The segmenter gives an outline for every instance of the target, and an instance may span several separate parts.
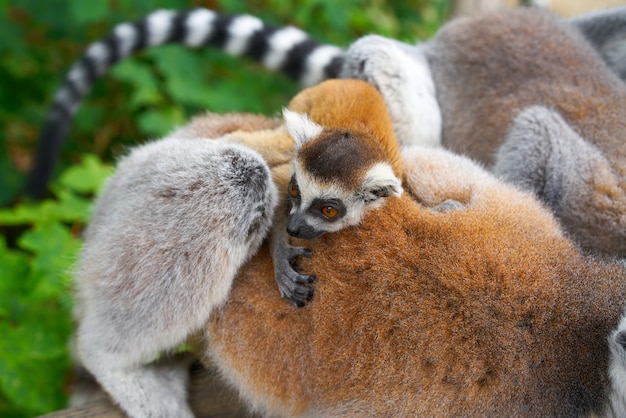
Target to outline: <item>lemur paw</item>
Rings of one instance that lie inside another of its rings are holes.
[[[435,212],[443,213],[452,212],[450,211],[465,209],[466,205],[456,200],[452,199],[447,199],[438,205],[432,208]]]
[[[290,303],[297,307],[302,307],[311,300],[314,294],[314,288],[309,285],[316,280],[316,276],[303,274],[297,271],[294,267],[294,263],[299,256],[311,257],[311,251],[305,248],[288,246],[282,249],[281,254],[278,260],[274,260],[275,274],[275,278],[282,296]]]

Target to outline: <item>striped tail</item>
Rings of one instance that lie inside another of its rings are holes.
[[[326,79],[338,77],[344,60],[343,51],[338,47],[317,42],[301,30],[291,26],[279,27],[268,25],[256,17],[248,15],[226,15],[207,9],[199,8],[183,12],[164,10],[155,11],[139,21],[117,25],[109,36],[88,46],[83,57],[74,63],[65,78],[61,87],[55,95],[39,138],[35,160],[28,179],[25,192],[30,197],[40,199],[44,196],[65,139],[81,100],[90,90],[94,82],[108,71],[111,66],[135,52],[167,43],[177,43],[193,48],[212,46],[232,55],[247,57],[259,62],[270,70],[285,74],[304,86],[314,85]]]

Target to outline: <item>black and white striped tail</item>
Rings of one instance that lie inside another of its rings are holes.
[[[122,23],[116,26],[110,35],[104,39],[91,44],[82,58],[74,63],[55,96],[39,139],[36,157],[26,187],[26,194],[38,199],[43,197],[74,115],[82,98],[87,94],[96,80],[107,72],[112,65],[133,53],[150,47],[171,43],[177,43],[194,48],[212,46],[233,55],[248,57],[263,64],[267,68],[287,75],[304,86],[314,85],[326,79],[338,77],[343,61],[343,52],[339,47],[321,44],[299,29],[290,26],[278,27],[268,25],[256,17],[248,15],[226,15],[206,9],[195,9],[184,12],[159,10],[134,23]]]

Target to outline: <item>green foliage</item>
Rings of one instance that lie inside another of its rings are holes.
[[[100,188],[104,180],[111,172],[110,166],[104,166],[96,156],[86,156],[82,164],[73,166],[64,172],[53,187],[54,197],[37,204],[22,203],[10,208],[0,209],[0,228],[20,227],[12,245],[8,245],[6,237],[0,237],[0,336],[0,416],[31,416],[62,408],[65,404],[65,387],[67,383],[70,360],[68,354],[68,341],[72,329],[70,288],[70,270],[80,248],[79,233],[88,218],[92,197]]]
[[[164,7],[179,10],[203,6],[227,13],[248,13],[280,26],[290,24],[301,28],[320,41],[345,47],[360,36],[375,33],[411,42],[431,36],[445,18],[449,1],[443,0],[305,0],[296,2],[284,0],[115,0],[10,0],[0,0],[0,114],[4,129],[0,135],[0,218],[0,390],[0,416],[17,417],[32,416],[63,407],[70,362],[66,344],[72,328],[70,312],[72,303],[68,294],[71,266],[80,247],[79,234],[87,220],[92,196],[110,170],[101,160],[110,162],[132,145],[163,135],[195,114],[207,110],[215,112],[242,111],[275,115],[299,89],[295,83],[261,68],[259,64],[209,49],[190,50],[173,44],[155,48],[122,61],[97,83],[80,106],[67,141],[51,191],[51,198],[39,203],[24,202],[18,199],[49,104],[65,73],[90,43],[107,35],[117,23],[141,18],[149,12]]]

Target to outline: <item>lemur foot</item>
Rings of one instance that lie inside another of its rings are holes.
[[[459,210],[463,209],[467,206],[466,205],[456,200],[452,199],[447,199],[441,203],[433,208],[433,211],[441,213],[446,213],[455,210]]]
[[[280,255],[274,258],[275,278],[281,294],[288,302],[297,307],[302,307],[313,298],[314,292],[314,288],[309,285],[316,280],[316,276],[303,274],[297,271],[294,267],[294,263],[298,257],[311,257],[311,252],[306,248],[288,245],[280,248]]]

